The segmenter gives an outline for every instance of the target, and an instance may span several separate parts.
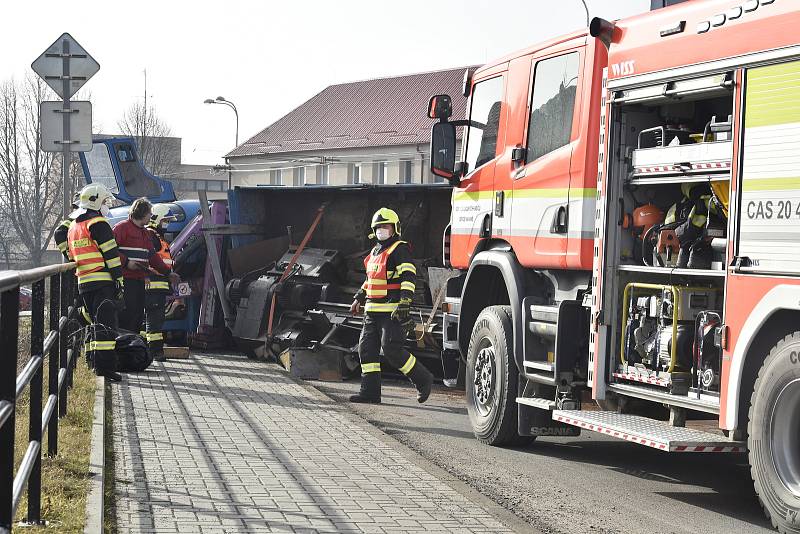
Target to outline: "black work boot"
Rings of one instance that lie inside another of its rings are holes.
[[[361,385],[359,393],[349,397],[349,401],[353,403],[380,404],[381,402],[381,376],[380,372],[372,372],[368,373],[362,374]]]
[[[424,403],[428,398],[430,394],[433,381],[433,374],[417,360],[414,365],[414,366],[407,376],[415,386],[418,392],[417,399],[418,403]]]
[[[120,382],[122,378],[121,374],[118,373],[114,371],[107,371],[99,375],[105,377],[109,380],[113,382]]]

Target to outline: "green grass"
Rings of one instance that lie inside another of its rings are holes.
[[[58,455],[52,458],[47,456],[47,436],[43,437],[41,518],[48,522],[49,531],[65,532],[82,532],[84,527],[86,499],[89,486],[88,478],[95,385],[95,376],[80,359],[74,372],[73,388],[69,390],[67,415],[59,421]],[[31,390],[27,387],[16,405],[15,454],[15,465],[17,469],[28,444],[29,394]],[[28,361],[29,330],[24,319],[20,321],[20,345],[18,369]],[[17,509],[16,521],[24,521],[27,515],[27,489]],[[48,367],[45,361],[43,383],[43,408],[47,397]]]

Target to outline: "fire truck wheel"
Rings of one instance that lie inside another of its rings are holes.
[[[782,533],[800,533],[800,408],[800,332],[795,332],[778,342],[771,350],[759,372],[751,399],[749,414],[748,437],[749,458],[755,489],[764,510],[775,528]]]
[[[468,350],[466,369],[466,386],[467,409],[474,434],[479,441],[494,446],[518,444],[531,440],[527,437],[522,437],[517,434],[518,414],[516,399],[518,374],[512,353],[513,342],[511,312],[510,306],[490,306],[480,313],[473,328]]]

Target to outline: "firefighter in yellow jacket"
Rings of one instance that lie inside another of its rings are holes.
[[[171,291],[171,284],[178,282],[177,273],[171,272],[166,276],[152,269],[145,281],[145,337],[150,355],[156,361],[165,361],[163,346],[163,326],[165,318],[166,297]],[[151,232],[154,249],[168,267],[172,270],[173,262],[168,245],[164,238],[164,233],[169,222],[176,218],[170,214],[169,206],[162,204],[157,204],[152,207],[151,219],[148,228]]]
[[[381,208],[373,216],[371,225],[373,232],[370,236],[377,238],[377,244],[364,261],[367,277],[350,308],[352,313],[357,314],[364,310],[364,321],[359,343],[359,354],[362,374],[360,392],[350,397],[351,403],[381,403],[381,371],[380,354],[381,348],[386,359],[412,381],[418,391],[417,400],[421,403],[426,401],[431,391],[433,376],[415,357],[404,348],[409,325],[414,323],[410,316],[410,308],[415,288],[416,269],[412,261],[408,244],[400,239],[400,223],[398,215],[391,209]]]
[[[123,279],[118,249],[112,230],[105,217],[108,211],[107,203],[113,197],[106,187],[100,184],[89,184],[82,189],[78,201],[78,208],[69,215],[73,221],[67,232],[68,256],[77,263],[76,272],[79,294],[92,322],[87,354],[94,367],[96,374],[118,382],[122,378],[117,372],[116,338],[117,320],[117,303],[123,300]]]
[[[74,260],[70,257],[68,242],[68,232],[74,221],[71,217],[72,213],[57,226],[54,232],[54,239],[56,246],[61,253],[65,262],[70,262]],[[85,306],[81,305],[78,311],[78,321],[82,328],[88,326],[92,323],[91,318]],[[78,204],[80,196],[80,191],[74,194],[71,206],[73,212],[79,208]]]

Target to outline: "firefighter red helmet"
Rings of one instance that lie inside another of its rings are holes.
[[[643,235],[653,226],[664,221],[664,214],[662,210],[653,204],[645,204],[634,209],[632,213],[632,222],[633,231],[639,235]]]

